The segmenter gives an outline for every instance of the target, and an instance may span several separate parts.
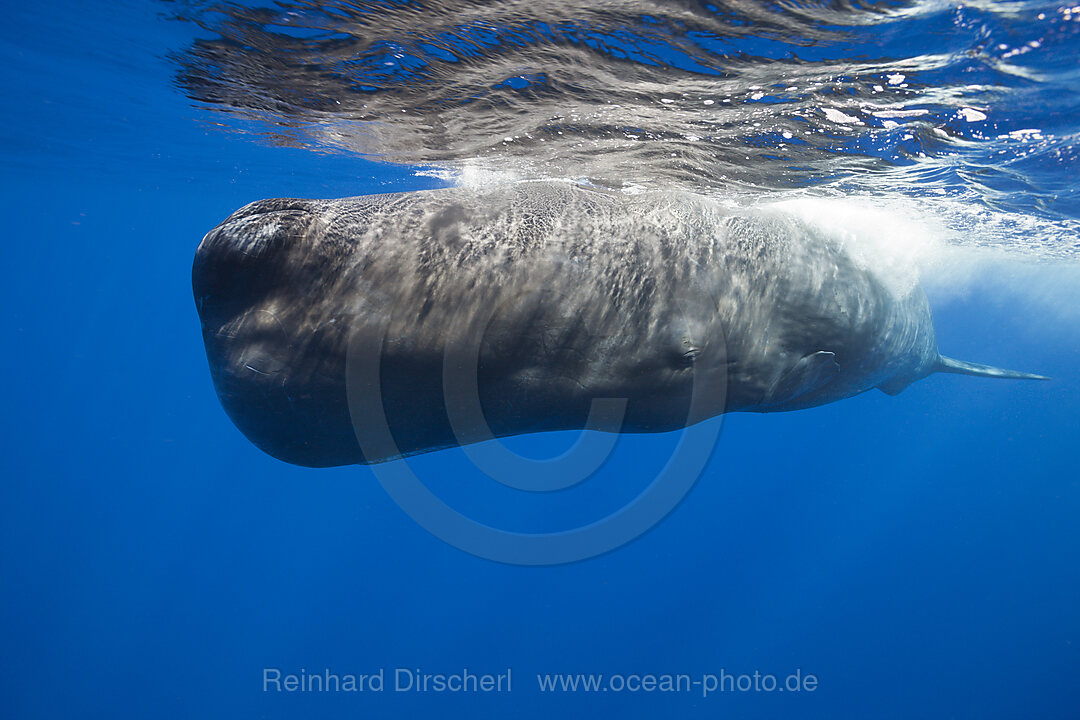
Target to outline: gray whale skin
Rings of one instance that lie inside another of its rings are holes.
[[[205,236],[194,259],[193,288],[214,386],[229,417],[254,444],[281,460],[310,467],[373,463],[472,442],[486,437],[587,427],[614,432],[662,432],[728,411],[794,411],[846,398],[876,387],[891,395],[935,371],[1004,378],[1043,378],[955,360],[939,355],[928,303],[919,286],[899,293],[872,270],[860,265],[843,243],[779,212],[731,212],[703,197],[674,191],[628,195],[563,183],[533,182],[483,189],[458,188],[329,200],[269,199],[244,206]],[[365,455],[354,429],[346,387],[346,368],[355,344],[378,354],[382,409],[398,451]],[[472,347],[472,394],[491,430],[450,423],[444,386],[448,347]],[[588,419],[593,398],[625,398],[624,414],[614,420]],[[691,404],[694,382],[703,382],[710,390]]]

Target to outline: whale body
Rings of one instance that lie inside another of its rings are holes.
[[[482,189],[458,188],[327,200],[271,199],[246,205],[208,233],[196,251],[193,288],[214,387],[232,422],[257,446],[283,461],[311,467],[374,463],[494,437],[585,427],[612,432],[663,432],[725,412],[771,412],[810,408],[877,388],[892,395],[935,371],[1031,380],[1042,377],[944,358],[938,351],[928,301],[918,285],[898,291],[876,269],[861,264],[844,243],[777,211],[731,211],[709,199],[680,191],[629,195],[565,183],[532,182]],[[363,420],[350,411],[347,376],[357,350],[376,355],[379,406],[394,440],[393,452],[363,447]],[[589,416],[594,399],[623,399],[618,416]],[[481,409],[483,427],[473,427],[476,416],[457,412],[459,401]]]

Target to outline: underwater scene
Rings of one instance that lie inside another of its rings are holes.
[[[1080,6],[1039,1],[481,0],[52,0],[6,4],[1,34],[3,209],[12,222],[2,253],[6,427],[0,497],[0,718],[318,718],[1080,718]]]

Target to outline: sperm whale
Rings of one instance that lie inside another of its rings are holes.
[[[480,189],[458,188],[326,200],[272,199],[247,204],[208,233],[197,250],[191,278],[214,387],[229,417],[254,444],[283,461],[312,467],[374,463],[495,437],[585,427],[612,432],[660,432],[676,429],[727,411],[775,412],[810,408],[877,388],[892,395],[935,371],[1021,380],[1046,378],[943,357],[938,351],[929,304],[919,286],[898,290],[839,241],[783,212],[732,210],[708,198],[681,192],[627,194],[558,182],[529,182]],[[395,441],[394,452],[365,452],[345,385],[355,347],[377,355],[379,407]],[[596,399],[621,399],[618,416],[589,415]],[[482,428],[473,427],[479,415],[460,412],[460,402],[482,411]]]

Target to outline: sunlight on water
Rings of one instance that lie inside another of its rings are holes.
[[[502,3],[280,2],[260,7],[188,3],[174,17],[200,24],[203,37],[175,56],[178,85],[218,123],[278,144],[424,166],[420,173],[466,184],[533,178],[561,178],[634,192],[660,188],[682,188],[742,205],[812,197],[844,197],[858,207],[887,208],[930,228],[949,244],[1005,248],[1035,258],[1075,258],[1080,252],[1080,203],[1071,171],[1080,155],[1080,96],[1071,45],[1080,32],[1080,12],[1040,2],[788,3],[782,8],[749,0],[674,5],[653,0],[575,7],[556,0],[516,0]]]

